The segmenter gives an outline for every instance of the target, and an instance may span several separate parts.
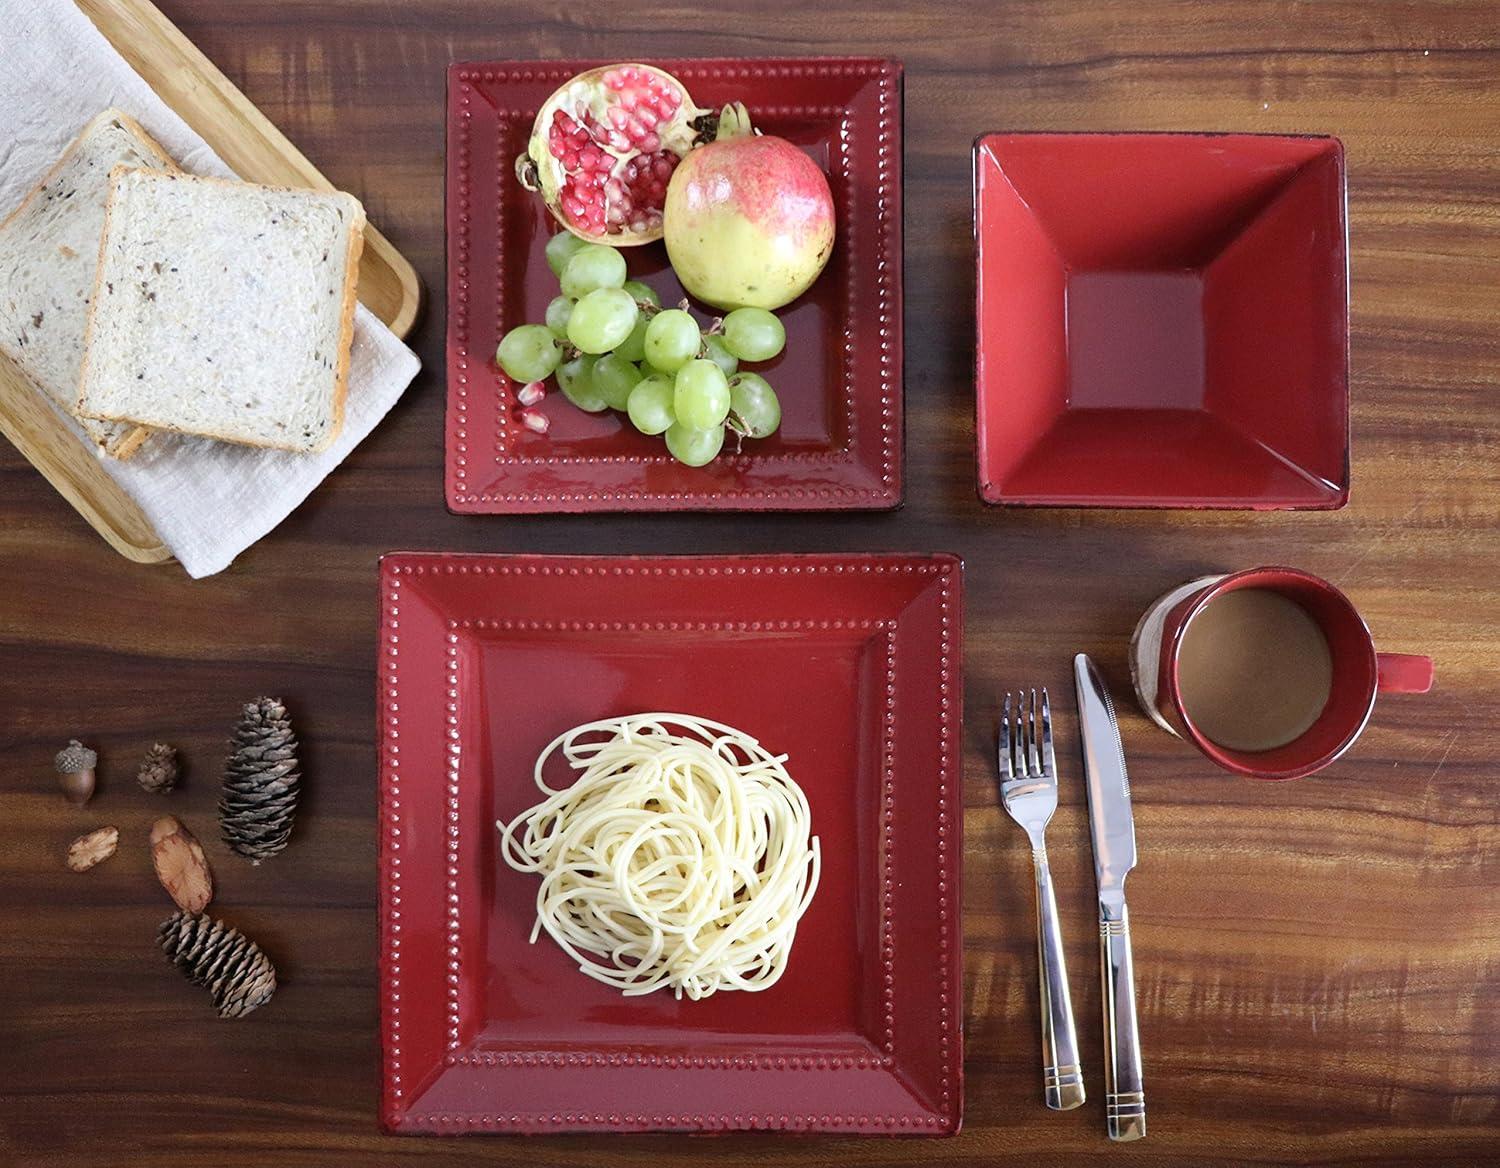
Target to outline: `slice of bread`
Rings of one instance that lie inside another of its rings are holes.
[[[326,448],[341,430],[353,327],[358,260],[363,244],[364,212],[355,197],[120,167],[113,173],[95,291],[91,306],[76,408],[85,415],[256,446],[311,453]]]
[[[70,413],[75,413],[87,315],[96,275],[111,170],[118,165],[176,170],[172,160],[133,119],[111,108],[90,121],[36,188],[0,226],[0,351],[4,352],[38,388]],[[132,455],[150,432],[137,425],[78,418],[89,437],[120,459]]]

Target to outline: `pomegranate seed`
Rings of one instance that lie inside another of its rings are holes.
[[[555,204],[563,218],[580,233],[603,237],[660,230],[667,184],[680,160],[663,141],[687,95],[675,82],[640,66],[611,67],[592,88],[582,84],[567,91],[564,108],[554,109],[547,147],[556,164],[561,182]]]
[[[519,419],[525,427],[539,434],[546,434],[550,428],[550,419],[537,409],[528,408],[522,410],[519,415]]]
[[[522,386],[517,390],[516,397],[520,404],[524,406],[534,406],[545,398],[546,389],[541,381],[533,381]]]

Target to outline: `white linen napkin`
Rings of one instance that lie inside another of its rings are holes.
[[[134,458],[123,462],[99,453],[102,464],[138,505],[187,572],[195,578],[216,573],[285,518],[386,414],[418,371],[419,359],[362,305],[357,308],[344,426],[329,450],[313,455],[270,451],[198,439],[155,434]],[[0,0],[0,220],[18,205],[89,119],[108,107],[117,107],[139,120],[185,170],[198,174],[228,176],[233,173],[195,132],[169,108],[115,50],[71,0]],[[72,418],[64,419],[82,435]]]

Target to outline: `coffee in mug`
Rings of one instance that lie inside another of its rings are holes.
[[[1221,767],[1253,777],[1283,779],[1308,775],[1338,758],[1358,737],[1368,720],[1378,692],[1425,692],[1433,684],[1431,658],[1376,652],[1368,627],[1345,595],[1327,581],[1295,569],[1270,567],[1191,581],[1161,597],[1141,618],[1131,642],[1132,678],[1143,710],[1160,726],[1194,744]]]
[[[1283,746],[1304,734],[1324,711],[1332,688],[1332,658],[1328,643],[1316,620],[1296,600],[1267,588],[1243,588],[1218,595],[1205,605],[1185,628],[1178,654],[1178,681],[1182,705],[1197,728],[1217,744],[1233,750],[1259,752]]]

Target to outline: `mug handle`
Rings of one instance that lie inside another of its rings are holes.
[[[1377,652],[1377,691],[1388,693],[1425,693],[1431,690],[1434,680],[1434,667],[1432,658],[1421,655],[1398,654]]]

